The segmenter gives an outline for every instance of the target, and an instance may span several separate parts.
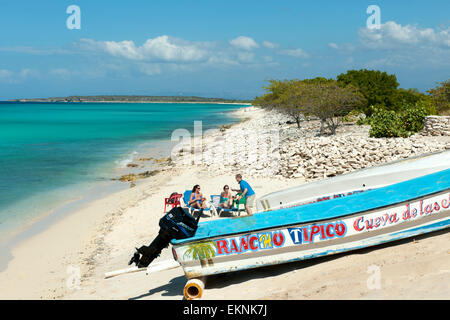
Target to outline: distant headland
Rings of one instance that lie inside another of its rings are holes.
[[[193,96],[148,96],[126,95],[97,95],[93,96],[76,96],[58,97],[40,98],[18,99],[9,99],[10,102],[102,102],[135,103],[225,103],[250,104],[252,100],[231,99],[217,98],[209,98]]]

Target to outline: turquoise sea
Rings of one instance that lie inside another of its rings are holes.
[[[243,106],[241,105],[212,104],[126,103],[14,103],[0,102],[0,238],[15,229],[19,229],[44,213],[50,211],[57,205],[81,196],[80,190],[102,182],[110,181],[117,173],[116,169],[124,164],[130,156],[154,145],[164,149],[164,141],[170,141],[172,131],[179,128],[185,128],[193,133],[194,121],[202,121],[203,131],[223,124],[237,122],[228,112]],[[170,147],[166,148],[166,155],[170,154]]]

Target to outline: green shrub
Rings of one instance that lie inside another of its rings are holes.
[[[421,99],[415,104],[417,107],[422,106],[424,107],[427,113],[427,115],[437,115],[436,105],[435,104],[431,97],[426,97],[422,99]]]
[[[409,136],[408,132],[407,132],[402,124],[402,117],[398,114],[393,111],[386,110],[382,109],[378,109],[375,113],[372,114],[370,122],[371,128],[369,132],[370,136],[378,138],[385,137],[405,137]]]
[[[369,118],[371,117],[368,117],[364,118],[359,118],[356,123],[358,125],[365,125],[369,124]]]
[[[362,118],[360,116],[361,112],[357,110],[353,110],[348,113],[348,114],[343,117],[342,118],[342,122],[353,122],[358,121]]]
[[[405,130],[411,132],[418,132],[423,129],[424,121],[425,117],[429,114],[427,111],[425,106],[416,103],[416,105],[408,107],[400,116]]]
[[[366,122],[372,126],[369,132],[371,137],[407,137],[414,133],[418,132],[423,129],[424,121],[425,117],[430,114],[429,106],[420,101],[418,101],[415,105],[411,105],[404,107],[403,111],[397,113],[394,111],[374,108],[374,112],[370,118]]]
[[[370,105],[367,109],[371,115],[372,115],[380,110],[384,110],[385,108],[384,106],[380,105]],[[372,117],[373,116],[365,116],[367,117],[358,119],[357,124],[358,125],[371,125]]]

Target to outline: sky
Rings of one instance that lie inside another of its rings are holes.
[[[264,93],[263,87],[272,79],[302,79],[320,76],[331,78],[352,69],[380,70],[395,74],[401,88],[416,88],[423,92],[450,78],[450,0],[331,1],[311,1],[289,0],[278,1],[254,0],[165,1],[147,0],[108,1],[94,0],[12,0],[0,0],[0,100],[78,95],[175,95],[249,99]],[[79,10],[72,10],[74,4]]]

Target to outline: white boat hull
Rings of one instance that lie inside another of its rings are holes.
[[[450,170],[445,171],[369,192],[359,196],[331,201],[325,203],[280,210],[222,222],[227,224],[226,228],[228,232],[220,234],[218,222],[209,222],[196,238],[172,242],[174,255],[183,268],[187,278],[193,278],[313,258],[371,246],[405,238],[450,227]],[[302,222],[296,223],[291,222],[306,216]],[[240,231],[233,234],[233,226]],[[319,211],[325,209],[322,219]],[[273,227],[260,227],[272,223]]]
[[[305,184],[265,195],[256,200],[256,212],[262,212],[297,206],[310,203],[319,202],[360,193],[366,191],[397,183],[444,170],[450,168],[450,150],[437,153],[424,155],[364,169],[315,182]]]

